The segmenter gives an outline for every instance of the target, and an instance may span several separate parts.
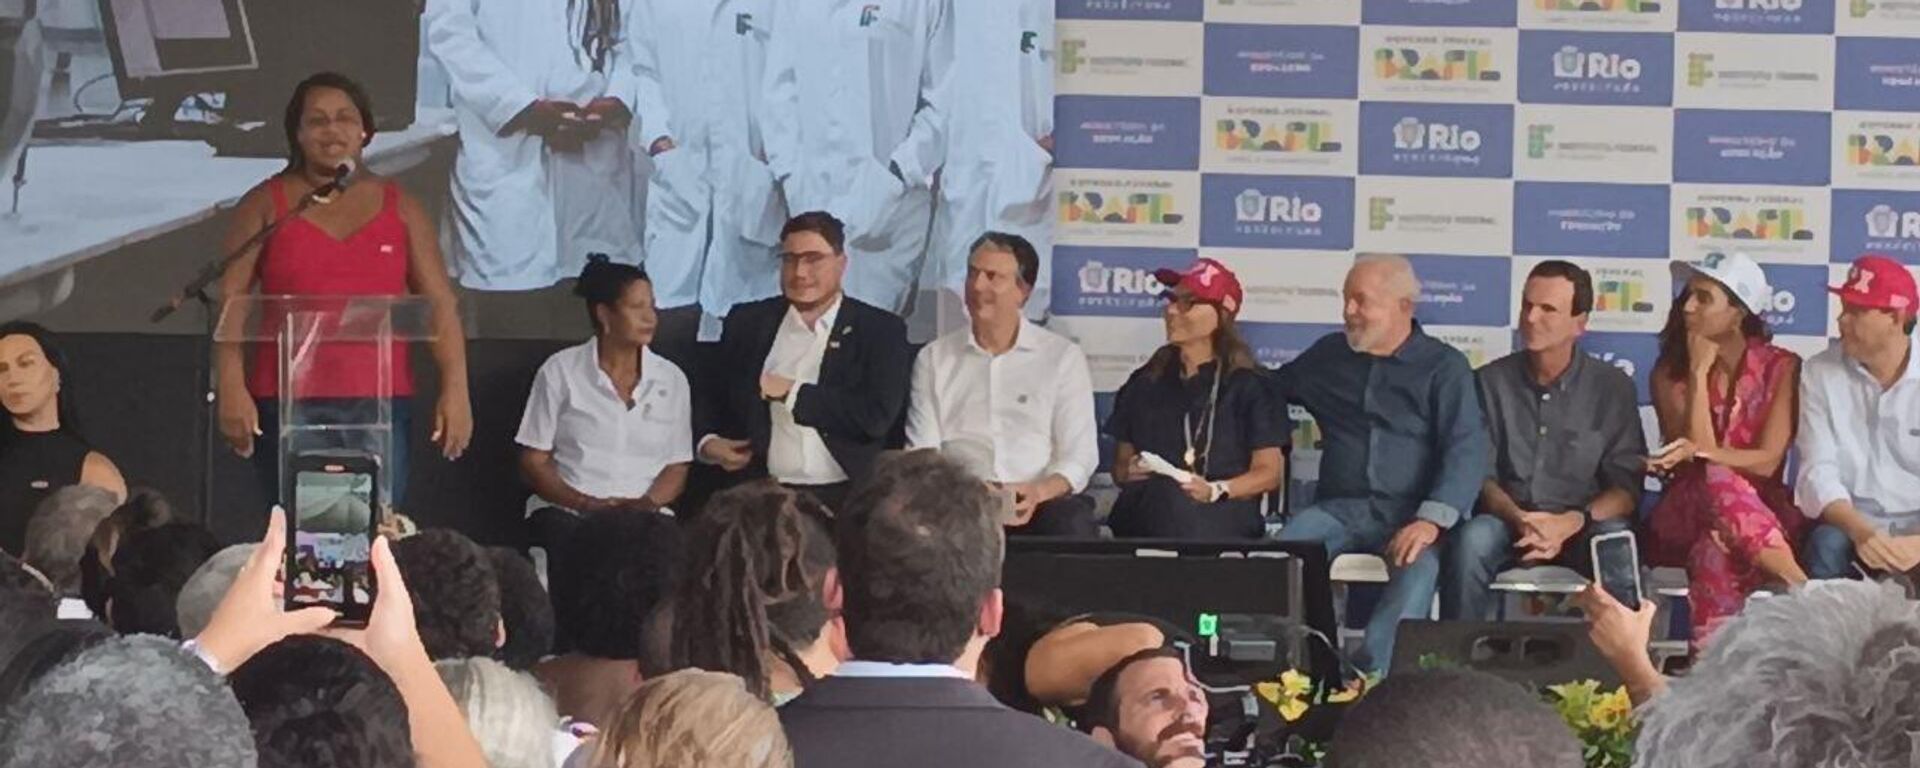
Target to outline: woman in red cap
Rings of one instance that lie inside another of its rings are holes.
[[[1112,473],[1122,489],[1108,522],[1116,536],[1194,539],[1257,538],[1265,534],[1259,499],[1277,488],[1284,472],[1283,448],[1291,433],[1283,411],[1261,383],[1257,364],[1234,324],[1244,296],[1236,276],[1217,261],[1202,259],[1185,271],[1161,270],[1155,276],[1170,289],[1163,317],[1168,341],[1119,390],[1105,430],[1117,440]]]

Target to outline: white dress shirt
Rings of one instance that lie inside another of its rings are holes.
[[[817,384],[824,355],[831,341],[832,331],[844,299],[836,299],[810,327],[802,318],[798,310],[789,306],[764,365],[763,371],[788,378],[794,382],[783,401],[770,403],[771,429],[767,460],[769,474],[779,482],[794,485],[828,485],[846,481],[848,477],[826,447],[817,430],[797,423],[793,415],[793,405],[803,385]]]
[[[849,678],[890,679],[915,678],[948,678],[968,680],[973,679],[966,672],[950,664],[930,664],[896,663],[850,660],[838,665],[832,676]]]
[[[597,340],[593,339],[555,353],[538,370],[515,442],[528,448],[551,452],[562,480],[578,492],[597,498],[639,498],[647,493],[657,476],[669,466],[692,461],[691,405],[688,378],[674,363],[642,347],[640,377],[631,394],[634,404],[629,407],[599,363]],[[551,504],[536,499],[529,502],[530,509]]]
[[[1910,340],[1910,356],[1904,374],[1885,390],[1857,361],[1847,357],[1837,345],[1813,357],[1803,369],[1800,398],[1800,426],[1796,444],[1801,464],[1796,493],[1803,513],[1816,519],[1830,503],[1850,498],[1861,513],[1884,529],[1896,518],[1905,519],[1920,511],[1920,334]]]
[[[1073,341],[1022,319],[1012,348],[996,356],[980,347],[969,327],[943,335],[920,351],[914,366],[907,429],[909,447],[938,449],[962,440],[991,447],[993,480],[1005,483],[1027,483],[1057,474],[1066,479],[1074,493],[1083,491],[1098,462],[1097,429],[1089,367],[1083,352]]]

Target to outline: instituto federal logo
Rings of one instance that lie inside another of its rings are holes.
[[[1712,65],[1715,56],[1710,53],[1693,52],[1688,54],[1687,73],[1687,82],[1690,87],[1703,87],[1714,75]]]
[[[1099,74],[1130,73],[1148,70],[1162,70],[1188,66],[1190,60],[1182,57],[1150,56],[1131,54],[1088,54],[1089,43],[1085,38],[1060,38],[1057,43],[1057,73],[1063,75],[1079,74],[1084,70]]]
[[[1555,126],[1545,124],[1533,124],[1527,126],[1527,156],[1532,159],[1543,159],[1553,144],[1551,137]]]
[[[1452,48],[1380,47],[1374,51],[1375,74],[1378,79],[1391,80],[1496,82],[1502,79],[1502,73],[1497,69],[1492,51],[1469,48]]]
[[[1482,145],[1482,137],[1478,131],[1447,123],[1423,123],[1416,118],[1410,116],[1401,119],[1394,128],[1394,147],[1400,150],[1475,151]]]
[[[1745,207],[1709,206],[1690,206],[1684,211],[1688,236],[1697,239],[1768,240],[1773,241],[1809,241],[1815,238],[1813,232],[1806,228],[1808,218],[1803,208],[1796,206]]]
[[[1395,220],[1392,210],[1395,200],[1390,197],[1370,197],[1368,203],[1368,225],[1370,231],[1381,231],[1386,229],[1389,224]]]
[[[1322,206],[1297,196],[1277,195],[1268,196],[1255,189],[1247,189],[1236,197],[1236,219],[1243,223],[1264,223],[1309,224],[1321,222],[1323,214]]]
[[[867,4],[863,6],[859,19],[859,26],[862,28],[870,27],[878,21],[880,17],[881,6],[874,4]]]
[[[1229,151],[1266,152],[1334,153],[1342,150],[1343,144],[1335,139],[1336,131],[1332,121],[1308,120],[1264,121],[1246,118],[1232,118],[1215,121],[1215,144],[1220,149]]]
[[[1086,62],[1086,58],[1082,52],[1086,45],[1086,40],[1079,38],[1066,38],[1058,41],[1058,73],[1065,75],[1076,74]]]
[[[1162,192],[1135,192],[1061,191],[1058,195],[1061,224],[1100,224],[1130,226],[1141,225],[1166,225],[1182,223],[1186,216],[1177,212],[1174,194]]]

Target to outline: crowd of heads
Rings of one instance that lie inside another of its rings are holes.
[[[393,563],[403,577],[421,644],[491,765],[554,766],[562,716],[549,685],[526,671],[567,658],[641,664],[645,671],[594,723],[600,734],[582,747],[581,764],[611,768],[666,766],[789,766],[792,759],[772,703],[846,659],[1001,670],[1020,668],[979,659],[1007,615],[999,585],[1004,545],[993,494],[953,461],[921,451],[888,455],[839,510],[826,510],[809,496],[762,481],[723,492],[689,522],[653,512],[593,514],[550,557],[548,590],[524,552],[482,546],[453,531],[429,530],[393,543]],[[180,644],[199,633],[254,551],[254,544],[220,549],[206,530],[171,517],[160,501],[144,493],[117,509],[92,507],[84,494],[55,494],[70,504],[36,521],[32,558],[62,552],[75,566],[0,557],[0,765],[413,766],[407,702],[393,678],[360,646],[331,636],[293,635],[262,649],[222,677]],[[1762,600],[1728,624],[1691,673],[1642,710],[1637,754],[1649,765],[1893,765],[1912,758],[1920,711],[1909,705],[1920,678],[1920,607],[1894,589],[1859,583],[1817,583],[1787,596]],[[1581,766],[1581,744],[1534,691],[1481,672],[1434,670],[1396,674],[1347,711],[1325,761],[1326,766]],[[1149,766],[1204,766],[1212,705],[1183,648],[1157,643],[1107,665],[1072,712],[1075,725],[1094,739]],[[54,618],[60,599],[78,600],[82,557],[111,563],[89,579],[111,622]],[[93,520],[94,530],[68,531],[75,520]]]

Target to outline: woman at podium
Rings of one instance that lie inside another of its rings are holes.
[[[229,302],[257,290],[262,296],[423,297],[430,307],[431,350],[441,376],[439,397],[432,414],[432,439],[445,459],[456,460],[467,447],[472,428],[467,384],[464,335],[434,227],[421,205],[395,182],[364,171],[362,153],[375,132],[371,103],[360,85],[337,74],[320,73],[297,85],[286,109],[284,127],[290,153],[286,169],[252,189],[237,206],[225,237],[229,253],[260,237],[259,244],[236,259],[221,278],[222,297]],[[227,442],[241,457],[253,457],[273,500],[280,498],[278,457],[279,373],[274,343],[250,344],[251,355],[232,342],[215,345],[219,429]],[[307,422],[366,423],[380,393],[376,348],[339,342],[315,348],[295,396]],[[403,501],[414,388],[407,347],[397,344],[390,351],[392,444],[387,466],[393,505]]]
[[[30,322],[11,322],[0,326],[0,399],[7,416],[0,428],[0,550],[21,555],[28,521],[42,499],[62,487],[78,484],[97,486],[124,500],[128,490],[115,464],[79,435],[74,403],[64,359],[47,330]]]

